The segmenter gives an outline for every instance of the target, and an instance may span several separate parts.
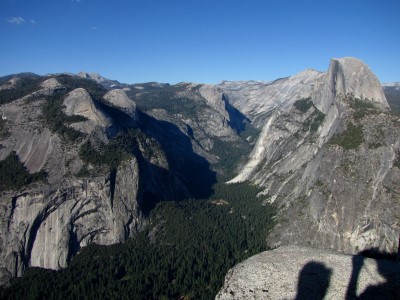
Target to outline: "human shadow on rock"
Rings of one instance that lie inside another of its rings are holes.
[[[360,252],[360,253],[352,258],[352,272],[346,295],[346,300],[355,299],[386,299],[391,300],[400,299],[400,277],[398,269],[399,267],[395,262],[394,264],[395,255],[390,253],[383,252],[376,248],[371,248]],[[367,257],[376,259],[377,268],[380,275],[385,278],[385,282],[369,286],[363,291],[358,291],[362,293],[357,297],[357,287],[359,278],[364,262]]]
[[[329,287],[332,270],[328,268],[322,263],[314,261],[311,261],[304,266],[301,271],[299,275],[298,287],[297,291],[296,300],[319,300],[324,298]]]
[[[163,120],[159,120],[142,112],[138,111],[140,123],[139,125],[143,132],[148,136],[155,139],[160,145],[166,156],[169,166],[170,171],[176,174],[178,178],[182,181],[188,190],[191,197],[198,199],[202,199],[210,197],[213,191],[213,186],[216,182],[216,173],[212,170],[209,162],[203,157],[194,152],[191,139],[174,124]]]

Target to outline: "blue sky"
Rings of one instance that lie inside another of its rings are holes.
[[[108,78],[128,83],[153,81],[174,83],[182,81],[216,83],[225,80],[271,80],[292,75],[308,68],[326,71],[331,57],[355,56],[368,64],[382,82],[400,81],[400,0],[279,1],[255,0],[112,0],[0,0],[0,31],[2,43],[0,50],[0,76],[25,71],[41,74],[64,72],[97,72]]]

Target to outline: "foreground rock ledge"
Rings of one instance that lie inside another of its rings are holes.
[[[272,251],[267,251],[251,257],[228,271],[223,288],[219,292],[215,299],[378,299],[400,299],[400,265],[394,261],[376,260],[359,256],[354,256],[299,246],[285,246]]]

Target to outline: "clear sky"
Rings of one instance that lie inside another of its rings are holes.
[[[382,82],[400,81],[400,0],[273,1],[263,0],[64,0],[0,0],[0,76],[25,71],[41,74],[67,72],[76,73],[80,71],[97,72],[108,78],[128,83],[153,81],[175,83],[182,81],[216,83],[225,80],[271,80],[292,75],[308,68],[326,71],[331,57],[355,56],[368,64]]]

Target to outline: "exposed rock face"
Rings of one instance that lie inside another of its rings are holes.
[[[321,79],[325,74],[309,69],[298,74],[287,78],[278,79],[272,82],[258,82],[254,81],[232,82],[222,82],[218,87],[227,95],[229,102],[250,119],[256,127],[262,127],[267,123],[270,116],[276,109],[284,110],[290,108],[292,104],[295,100],[303,99],[309,97],[312,92],[315,82]]]
[[[105,100],[110,104],[118,108],[122,111],[126,113],[132,118],[137,121],[137,117],[136,106],[133,100],[129,98],[125,92],[125,91],[117,89],[109,91],[105,96],[104,94],[104,100]]]
[[[23,99],[1,106],[2,114],[13,126],[9,126],[11,132],[2,142],[1,154],[4,158],[11,151],[15,150],[30,172],[36,172],[45,168],[48,174],[48,184],[43,183],[27,187],[20,191],[2,191],[0,198],[0,213],[2,217],[0,225],[0,258],[2,265],[13,276],[21,276],[24,269],[28,266],[37,266],[54,269],[64,267],[80,248],[90,243],[109,244],[125,241],[129,236],[140,228],[143,222],[139,204],[141,195],[139,193],[139,169],[137,160],[133,157],[128,161],[124,161],[115,172],[103,171],[95,177],[82,179],[68,176],[67,173],[77,173],[82,164],[78,156],[78,149],[71,144],[67,152],[60,137],[50,132],[40,121],[40,101],[33,103],[25,102]],[[66,110],[72,114],[80,114],[90,118],[94,129],[112,123],[96,106],[85,90],[73,91],[66,99]],[[85,100],[89,103],[80,103]],[[66,161],[71,162],[67,166]]]
[[[400,295],[400,269],[397,263],[384,260],[376,260],[359,256],[353,256],[303,247],[287,246],[259,254],[250,258],[231,269],[226,276],[224,285],[215,299],[361,299],[398,299]]]
[[[217,137],[226,139],[233,140],[237,138],[234,129],[230,126],[231,118],[227,109],[226,108],[226,104],[223,100],[223,95],[215,86],[209,85],[201,85],[199,88],[199,92],[202,98],[206,100],[208,105],[204,109],[204,110],[199,116],[199,122],[198,126],[203,129],[206,133]]]
[[[26,106],[24,100],[18,100],[12,103],[3,105],[1,108],[1,113],[6,122],[10,122],[13,126],[8,126],[10,133],[1,143],[3,147],[0,150],[0,160],[4,159],[11,151],[16,151],[20,158],[25,164],[31,173],[37,172],[43,168],[46,162],[46,159],[52,150],[53,141],[58,138],[53,137],[50,131],[46,127],[45,130],[38,120],[41,112],[37,105]]]
[[[138,166],[136,160],[131,160],[120,167],[117,172],[117,178],[107,177],[100,177],[89,180],[80,180],[66,181],[56,189],[49,187],[48,191],[40,188],[33,189],[16,196],[8,192],[1,197],[4,205],[2,215],[9,215],[7,223],[2,226],[2,259],[13,276],[21,276],[24,268],[29,265],[53,269],[64,268],[75,253],[81,248],[93,242],[100,244],[111,244],[125,241],[132,231],[136,231],[142,222],[139,211],[137,199],[138,187]]]
[[[48,174],[46,182],[38,182],[17,190],[2,190],[0,194],[0,257],[1,265],[0,280],[3,285],[7,284],[9,277],[21,276],[26,267],[33,266],[55,269],[64,268],[79,250],[90,243],[109,244],[123,242],[143,227],[145,222],[143,211],[150,194],[157,199],[171,199],[188,194],[186,187],[171,171],[166,156],[157,141],[142,134],[137,137],[137,149],[131,149],[120,162],[117,168],[107,166],[97,167],[83,161],[79,153],[81,146],[89,141],[98,147],[104,147],[114,137],[107,134],[107,128],[123,126],[114,118],[126,114],[132,122],[136,116],[135,104],[121,91],[110,92],[102,104],[92,99],[87,91],[82,88],[76,89],[67,94],[65,89],[54,77],[41,82],[36,91],[20,99],[14,100],[0,106],[0,113],[8,131],[6,135],[1,137],[0,160],[4,159],[12,151],[17,152],[20,160],[31,174],[43,170]],[[63,112],[70,116],[76,115],[86,117],[86,121],[66,124],[86,133],[76,140],[66,140],[56,132],[52,132],[42,118],[42,108],[45,102],[45,97],[59,92],[65,93]],[[110,105],[118,113],[110,117],[106,112]],[[86,169],[86,173],[79,173]]]
[[[263,128],[247,164],[231,182],[250,180],[264,187],[270,198],[279,208],[278,224],[268,238],[272,247],[284,244],[299,244],[354,253],[367,247],[378,247],[384,250],[390,251],[395,249],[398,235],[398,217],[396,213],[400,208],[397,199],[398,192],[394,184],[400,177],[400,171],[396,162],[400,144],[399,118],[387,113],[388,106],[378,81],[365,64],[353,58],[332,60],[328,73],[314,76],[314,83],[309,83],[313,88],[308,90],[309,94],[299,101],[297,95],[293,93],[286,103],[274,111]],[[342,140],[334,142],[334,136],[341,136]],[[351,145],[344,144],[343,139],[347,139]]]
[[[111,120],[104,112],[99,109],[93,101],[90,95],[86,90],[82,88],[78,88],[70,92],[69,96],[64,99],[64,103],[65,107],[64,112],[68,115],[78,115],[86,118],[89,120],[81,122],[72,124],[71,126],[80,131],[86,133],[90,133],[97,127],[107,128],[107,127],[111,126]]]
[[[373,101],[382,107],[387,108],[389,107],[379,81],[366,64],[356,58],[346,57],[347,58],[336,59],[332,59],[328,71],[322,80],[316,83],[316,89],[312,97],[316,106],[324,113],[327,114],[331,106],[337,101],[338,97],[343,97],[347,95],[351,95],[356,98],[363,99],[367,99]]]

